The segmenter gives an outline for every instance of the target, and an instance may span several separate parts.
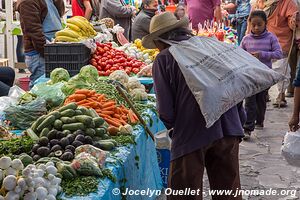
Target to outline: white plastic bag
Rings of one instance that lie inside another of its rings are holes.
[[[157,149],[166,149],[170,150],[171,148],[171,140],[169,136],[169,132],[168,130],[164,130],[159,132],[155,135],[156,150]]]
[[[284,79],[284,76],[272,70],[248,53],[239,47],[221,42],[214,38],[202,37],[193,37],[188,40],[182,41],[177,44],[172,44],[169,50],[177,62],[189,87],[200,107],[202,113],[206,121],[206,127],[208,128],[214,124],[225,112],[246,98],[262,91],[270,87],[280,81]]]
[[[289,164],[300,167],[300,130],[299,130],[295,132],[287,132],[284,138],[283,144],[281,148],[281,151],[283,156]]]
[[[25,92],[24,90],[23,90],[19,87],[15,85],[11,87],[9,91],[8,96],[6,96],[0,97],[0,112],[2,112],[6,109],[11,105],[16,104],[18,100]]]

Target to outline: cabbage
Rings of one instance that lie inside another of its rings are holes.
[[[70,76],[67,70],[62,68],[57,68],[53,70],[50,75],[51,83],[54,84],[59,82],[68,81],[70,78]]]
[[[78,74],[73,77],[66,83],[64,85],[62,88],[62,92],[66,95],[70,95],[74,93],[76,89],[79,89],[87,87],[89,85],[87,81]]]
[[[79,77],[83,79],[89,83],[93,83],[97,82],[98,77],[99,77],[97,68],[95,68],[95,67],[91,65],[87,65],[87,66],[82,67],[79,74]]]

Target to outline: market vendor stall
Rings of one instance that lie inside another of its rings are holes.
[[[102,180],[100,181],[97,192],[89,194],[88,196],[82,197],[71,197],[67,198],[64,194],[61,199],[87,199],[92,200],[100,199],[105,200],[109,199],[116,200],[121,199],[122,195],[114,192],[120,190],[122,193],[126,187],[130,190],[147,190],[148,188],[151,190],[162,190],[162,182],[157,162],[156,152],[154,144],[150,137],[147,138],[145,133],[142,127],[139,127],[134,133],[136,136],[136,145],[132,145],[129,147],[120,148],[120,153],[115,155],[116,159],[115,158],[111,158],[112,163],[108,163],[106,167],[111,170],[116,178],[116,181],[114,182],[108,179]],[[151,131],[154,133],[160,131],[161,127],[159,127],[158,118],[154,113],[150,111],[147,115],[151,116],[149,122],[153,121],[151,128]],[[146,198],[143,196],[132,196],[127,196],[126,200],[127,199],[137,200]],[[155,199],[156,195],[152,197],[147,197],[147,199]]]
[[[132,190],[145,190],[150,189],[161,190],[163,186],[157,159],[154,141],[146,130],[156,133],[164,129],[155,112],[154,106],[155,100],[146,94],[142,85],[136,78],[128,77],[124,71],[114,71],[107,81],[98,76],[97,68],[90,66],[85,66],[80,70],[79,74],[71,78],[67,71],[61,68],[54,70],[50,75],[50,80],[46,82],[40,82],[29,92],[25,93],[17,89],[12,92],[9,97],[3,97],[2,102],[8,102],[4,110],[7,128],[13,127],[26,130],[21,137],[17,137],[12,134],[1,135],[0,148],[0,155],[10,163],[20,163],[19,167],[13,164],[7,166],[0,163],[0,171],[4,173],[3,187],[0,191],[1,196],[8,196],[31,197],[39,199],[122,199],[121,193],[127,189]],[[123,84],[123,94],[129,99],[123,98],[116,88],[119,83]],[[144,199],[144,196],[127,196],[127,199]],[[6,184],[9,178],[18,182],[11,186]],[[25,183],[18,183],[21,178],[25,179]],[[155,195],[147,198],[155,200]],[[139,119],[140,114],[144,120]],[[146,121],[146,126],[141,122]]]

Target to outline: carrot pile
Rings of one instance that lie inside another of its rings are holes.
[[[64,103],[65,105],[74,102],[79,106],[82,106],[88,108],[93,108],[98,114],[100,116],[110,125],[113,126],[118,127],[122,125],[126,125],[128,123],[132,124],[136,124],[138,122],[138,118],[132,110],[128,109],[122,105],[121,106],[117,105],[116,101],[109,99],[108,100],[104,94],[97,94],[96,91],[92,90],[82,89],[78,89],[75,93],[71,95],[66,99]]]

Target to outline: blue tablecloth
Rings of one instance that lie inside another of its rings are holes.
[[[73,197],[67,198],[63,195],[61,199],[88,200],[94,200],[98,199],[107,200],[121,200],[121,195],[114,195],[112,192],[114,188],[120,189],[122,185],[131,190],[145,190],[149,189],[154,190],[161,190],[163,186],[158,165],[157,155],[154,143],[151,138],[146,136],[144,128],[140,126],[133,132],[136,136],[136,145],[132,145],[128,147],[119,147],[119,153],[107,159],[106,168],[111,169],[113,173],[117,178],[116,184],[108,179],[101,180],[99,185],[99,189],[97,193],[92,193],[87,196],[81,197]],[[147,113],[150,117],[151,115],[152,125],[150,129],[152,133],[156,133],[164,128],[155,113],[148,111]],[[150,197],[148,196],[127,196],[127,200],[134,200],[155,199],[155,196]],[[120,180],[123,180],[126,179],[126,183],[120,183]],[[150,124],[150,119],[143,118],[148,121],[148,124]],[[139,160],[136,160],[138,155]]]

